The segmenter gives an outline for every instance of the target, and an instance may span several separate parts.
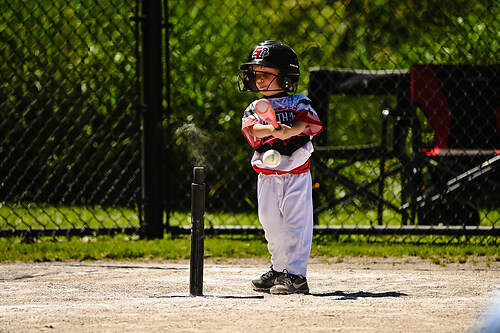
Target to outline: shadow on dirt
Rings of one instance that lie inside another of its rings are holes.
[[[310,293],[309,295],[313,296],[322,297],[339,297],[338,300],[354,300],[358,298],[376,298],[393,297],[397,297],[408,296],[407,294],[398,292],[385,292],[377,293],[367,292],[361,291],[353,293],[346,293],[342,291],[334,291],[336,292],[318,293]]]

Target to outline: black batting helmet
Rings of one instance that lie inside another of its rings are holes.
[[[255,82],[255,76],[251,68],[252,65],[258,65],[278,69],[280,72],[277,78],[277,82],[279,87],[288,92],[292,92],[296,91],[300,75],[298,57],[291,47],[279,42],[268,40],[257,45],[253,48],[246,62],[240,65],[239,68],[242,71],[243,77],[239,76],[244,86],[239,88],[242,91],[247,91],[258,92]]]

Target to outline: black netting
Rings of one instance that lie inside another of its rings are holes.
[[[162,52],[164,76],[162,138],[162,199],[166,227],[190,226],[190,186],[193,166],[203,166],[206,174],[206,225],[248,230],[260,226],[256,212],[256,174],[248,163],[253,152],[241,132],[241,120],[245,107],[260,95],[238,92],[238,65],[245,61],[254,45],[265,40],[278,40],[291,46],[299,57],[301,73],[298,92],[310,96],[326,130],[314,140],[316,149],[312,163],[317,231],[326,228],[364,234],[373,225],[382,233],[438,232],[453,233],[465,225],[476,234],[495,235],[500,221],[499,200],[500,103],[499,90],[500,7],[497,1],[422,2],[358,1],[172,1],[163,2],[161,44],[155,50]],[[1,140],[0,161],[0,224],[2,231],[33,229],[138,228],[141,214],[141,112],[147,112],[147,105],[141,105],[141,55],[144,51],[139,31],[145,20],[141,1],[62,1],[6,1],[0,5],[1,64],[0,113]]]
[[[137,97],[135,55],[134,46],[136,42],[130,18],[134,12],[134,6],[121,1],[113,2],[106,1],[86,3],[78,1],[64,2],[15,1],[2,3],[0,11],[1,59],[2,87],[0,91],[0,126],[2,130],[0,164],[1,169],[0,212],[2,229],[17,228],[36,228],[49,229],[99,227],[114,228],[137,227],[139,223],[137,212],[138,195],[140,190],[139,129],[134,103]]]
[[[386,1],[354,2],[280,2],[254,1],[250,3],[224,2],[169,1],[170,34],[172,107],[171,123],[176,152],[183,157],[172,183],[173,197],[180,202],[171,203],[171,225],[189,225],[189,220],[176,218],[177,207],[188,207],[189,194],[186,190],[177,191],[190,176],[192,165],[204,166],[207,171],[207,220],[210,225],[259,225],[256,213],[256,175],[248,164],[252,151],[240,132],[242,110],[259,94],[239,93],[236,80],[238,65],[245,61],[253,46],[264,40],[279,40],[293,47],[299,57],[301,68],[299,91],[310,96],[325,125],[325,133],[315,138],[316,150],[313,159],[313,168],[316,221],[320,226],[354,228],[375,225],[387,227],[406,225],[466,225],[496,226],[500,220],[498,213],[498,171],[480,171],[473,176],[476,181],[463,181],[466,174],[482,163],[489,161],[492,169],[498,169],[498,91],[499,5],[492,1],[485,3],[463,1],[451,4],[406,1],[395,5]],[[425,150],[434,144],[434,131],[423,109],[412,95],[412,76],[417,65],[430,65],[438,72],[449,76],[448,81],[463,86],[462,95],[484,95],[461,100],[458,92],[444,91],[447,97],[460,108],[452,118],[455,125],[449,128],[452,138],[458,128],[460,138],[472,144],[461,151],[451,151],[452,145],[438,157],[426,155]],[[484,147],[486,131],[491,141]],[[449,154],[459,154],[460,163]],[[461,166],[450,170],[449,164]],[[447,172],[438,171],[442,166]]]

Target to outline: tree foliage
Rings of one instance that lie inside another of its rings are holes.
[[[192,167],[196,164],[206,167],[210,209],[235,210],[254,209],[254,175],[248,163],[251,151],[240,131],[242,111],[257,95],[239,92],[237,85],[238,65],[245,61],[254,44],[268,39],[279,40],[293,47],[299,56],[301,67],[300,92],[307,93],[308,67],[327,67],[369,69],[407,69],[415,63],[455,63],[486,64],[499,62],[500,30],[500,4],[495,0],[419,1],[360,0],[342,1],[320,0],[256,0],[244,2],[233,0],[168,0],[168,20],[169,75],[170,107],[164,118],[166,162],[164,168],[166,178],[167,204],[170,209],[186,209],[189,205],[189,186]],[[23,201],[27,200],[70,203],[91,202],[114,204],[130,204],[138,200],[139,173],[138,159],[139,117],[134,107],[138,97],[135,23],[131,19],[135,14],[134,2],[121,0],[84,2],[80,0],[27,1],[3,1],[0,7],[0,74],[0,103],[2,200]],[[344,137],[359,137],[358,128],[348,124],[341,131]],[[349,109],[344,119],[355,119],[356,109]],[[367,131],[370,141],[375,131]]]

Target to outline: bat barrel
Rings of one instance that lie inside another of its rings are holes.
[[[192,218],[191,219],[191,245],[190,268],[190,294],[193,296],[203,296],[203,271],[204,249],[204,225],[205,195],[204,172],[203,167],[194,167],[193,172],[194,181],[191,188],[192,192],[191,201]]]

